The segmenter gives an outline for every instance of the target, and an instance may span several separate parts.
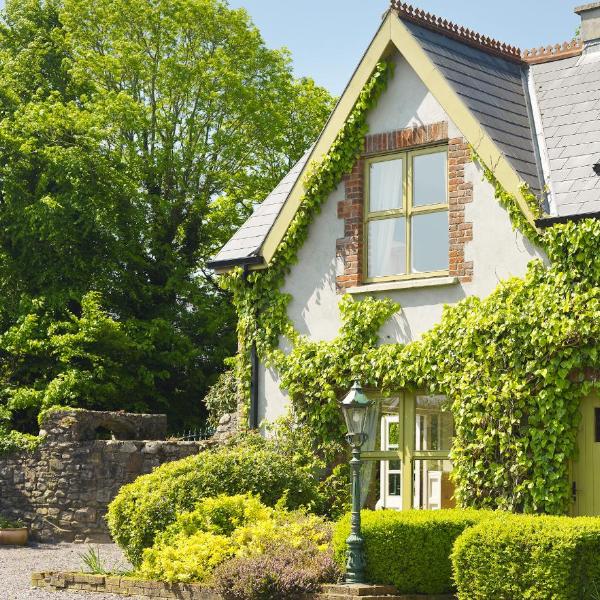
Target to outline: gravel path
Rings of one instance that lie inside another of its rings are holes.
[[[83,544],[60,544],[56,545],[35,544],[25,547],[0,547],[0,600],[122,600],[124,596],[84,592],[79,593],[67,592],[54,592],[31,588],[30,581],[31,573],[35,571],[49,571],[53,570],[72,571],[82,570],[82,562],[81,555],[88,550],[88,546]],[[93,547],[98,549],[106,569],[124,568],[127,564],[119,548],[112,544],[94,544]]]

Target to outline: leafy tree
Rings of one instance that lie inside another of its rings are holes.
[[[244,10],[231,10],[223,0],[8,0],[0,28],[0,420],[24,430],[32,429],[37,410],[55,404],[168,412],[173,428],[202,418],[201,398],[220,370],[223,359],[235,350],[235,319],[229,299],[215,286],[204,264],[313,141],[332,107],[331,96],[309,79],[294,79],[287,51],[268,49]]]

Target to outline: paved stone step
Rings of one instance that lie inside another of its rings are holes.
[[[455,596],[441,595],[443,596],[417,595],[410,594],[408,595],[399,595],[376,595],[360,596],[360,600],[455,600]],[[328,593],[319,595],[316,600],[352,600],[359,597],[354,595],[342,594],[334,594]]]
[[[331,585],[325,585],[322,589],[324,594],[339,594],[347,596],[357,596],[361,597],[372,596],[388,596],[397,595],[397,591],[393,586],[383,585],[350,584],[333,584]]]
[[[440,595],[398,594],[398,591],[392,586],[376,586],[359,584],[345,585],[329,585],[323,586],[322,594],[318,595],[316,600],[454,600],[455,597],[451,595]]]

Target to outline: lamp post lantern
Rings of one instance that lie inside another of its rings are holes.
[[[361,448],[368,436],[365,430],[369,409],[372,403],[364,393],[359,383],[355,382],[350,391],[341,404],[348,431],[346,438],[352,449],[352,458],[350,462],[352,474],[352,497],[351,532],[347,540],[346,583],[364,583],[365,556],[363,547],[364,543],[361,533],[361,517],[360,484]]]

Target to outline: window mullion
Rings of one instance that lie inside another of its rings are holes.
[[[404,446],[402,469],[402,500],[403,510],[411,510],[413,501],[413,455],[415,444],[415,407],[416,401],[414,393],[410,392],[403,393],[402,411],[402,415]]]
[[[406,178],[404,183],[405,187],[406,207],[406,273],[411,274],[412,270],[411,266],[412,238],[412,190],[413,168],[412,153],[406,153],[406,160],[407,168],[405,169],[406,173]]]

